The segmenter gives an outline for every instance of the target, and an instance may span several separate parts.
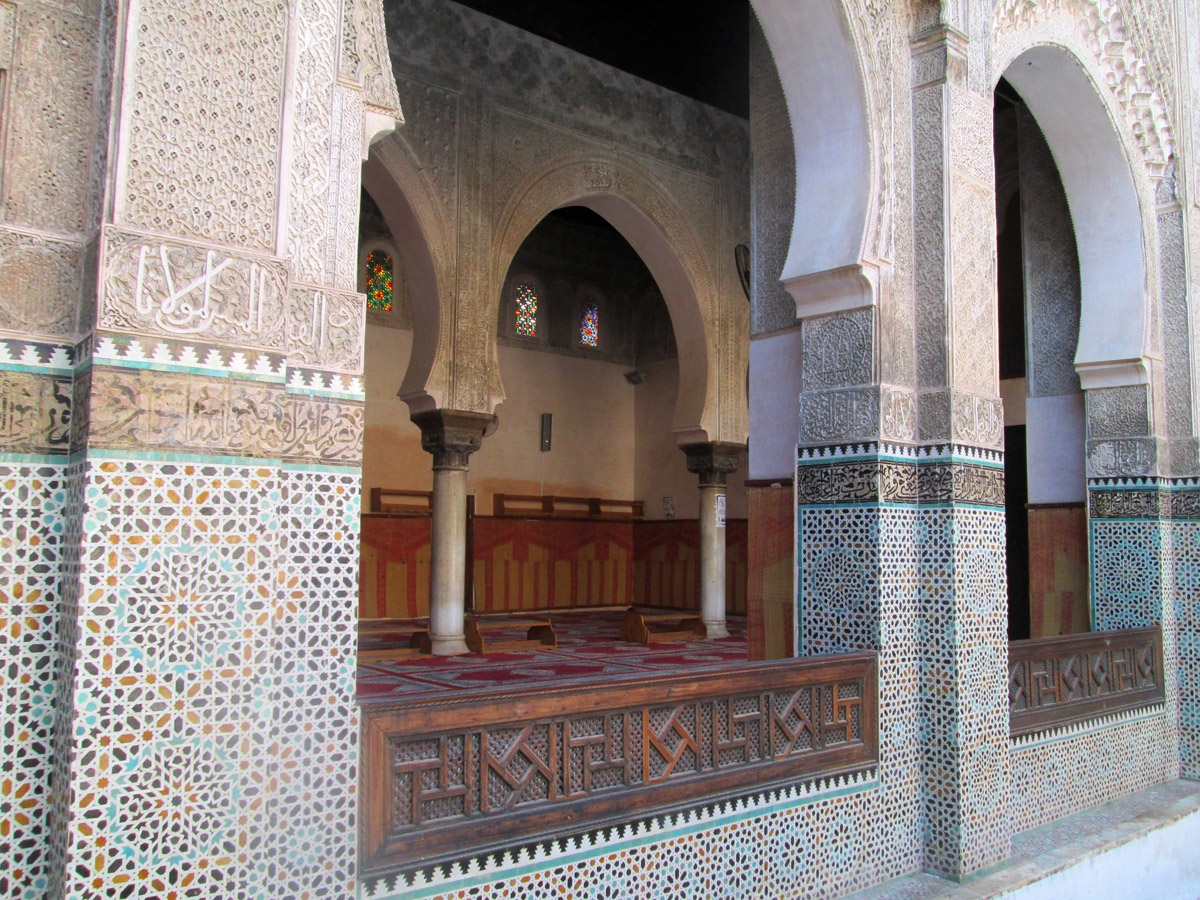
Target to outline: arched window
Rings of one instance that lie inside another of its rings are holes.
[[[599,311],[597,303],[593,301],[587,303],[583,308],[580,324],[580,340],[581,344],[592,347],[598,347],[599,319]]]
[[[515,312],[516,334],[523,337],[537,337],[537,309],[538,299],[536,291],[528,282],[523,282],[518,285]]]
[[[376,248],[369,252],[366,259],[366,291],[368,308],[381,311],[391,311],[393,304],[393,263],[391,255],[382,249]]]

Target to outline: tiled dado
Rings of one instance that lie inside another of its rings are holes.
[[[66,811],[65,860],[60,873],[67,896],[97,896],[237,898],[273,896],[344,897],[353,891],[357,733],[354,680],[358,471],[352,468],[126,459],[89,453],[81,473],[86,508],[79,552],[78,640],[71,692],[74,700],[70,732],[72,808]]]
[[[1162,624],[1168,715],[1177,718],[1179,731],[1177,745],[1180,770],[1186,777],[1200,777],[1200,479],[1135,477],[1089,480],[1089,515],[1093,626],[1097,630]]]
[[[5,727],[0,736],[0,896],[21,900],[42,900],[52,871],[49,804],[53,762],[52,747],[58,703],[54,647],[63,610],[61,588],[67,540],[66,528],[67,484],[65,457],[55,461],[0,461],[0,658],[0,699]]]
[[[918,447],[871,443],[800,449],[796,478],[800,644],[803,653],[831,653],[862,649],[896,650],[913,663],[904,685],[913,698],[912,723],[920,719],[921,803],[924,809],[924,866],[951,875],[969,872],[1008,856],[1010,836],[1007,820],[1008,748],[1006,597],[1002,589],[1004,565],[1003,462],[1000,452],[953,445]],[[881,733],[903,726],[881,703]]]

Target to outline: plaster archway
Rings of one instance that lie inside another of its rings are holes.
[[[679,387],[673,429],[680,444],[719,440],[717,368],[710,364],[718,343],[718,316],[714,314],[718,300],[713,272],[686,217],[651,175],[626,159],[591,157],[561,160],[539,169],[514,192],[498,222],[491,275],[492,295],[498,305],[507,272],[523,241],[549,212],[565,206],[585,206],[600,215],[626,239],[649,269],[666,302],[674,329],[679,359]]]
[[[799,318],[878,303],[878,266],[869,247],[873,209],[878,206],[879,186],[871,137],[872,131],[865,81],[851,28],[839,0],[751,0],[777,67],[789,116],[795,157],[795,207],[791,237],[781,279],[795,300]]]
[[[394,135],[375,143],[363,167],[361,184],[376,202],[392,235],[410,294],[413,318],[412,352],[408,368],[398,393],[414,413],[443,407],[448,399],[450,361],[440,323],[442,306],[449,301],[445,294],[453,283],[453,273],[447,269],[452,256],[449,225],[434,198],[432,190],[398,137]]]
[[[1147,268],[1147,245],[1141,201],[1133,167],[1142,163],[1130,159],[1118,129],[1120,125],[1080,58],[1065,46],[1046,43],[1024,48],[1003,70],[1003,75],[1019,92],[1046,137],[1065,189],[1075,231],[1080,269],[1081,295],[1080,333],[1075,362],[1084,389],[1149,383],[1148,349],[1150,345],[1148,287],[1153,281]]]

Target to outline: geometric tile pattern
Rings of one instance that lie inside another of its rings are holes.
[[[914,869],[915,834],[897,828],[898,821],[888,819],[885,789],[870,778],[790,788],[592,833],[584,837],[539,844],[520,851],[473,859],[451,866],[413,871],[364,883],[360,896],[382,900],[495,897],[529,900],[554,897],[591,898],[725,898],[805,896],[833,897]]]
[[[1017,739],[1012,742],[1012,820],[1017,833],[1175,778],[1177,767],[1173,753],[1163,751],[1174,743],[1170,719],[1160,705],[1034,736],[1034,739]]]
[[[320,900],[350,896],[356,888],[356,829],[359,719],[355,698],[358,594],[357,589],[361,478],[359,469],[318,469],[285,465],[280,475],[281,587],[272,625],[272,657],[274,665],[272,745],[278,762],[271,820],[277,875],[273,896]]]
[[[64,508],[66,504],[65,465],[0,463],[0,703],[0,841],[0,896],[30,900],[45,896],[50,869],[49,792],[52,774],[56,698],[55,641],[62,609],[60,587],[65,545]]]
[[[67,846],[62,888],[68,895],[164,897],[172,890],[202,898],[345,897],[354,892],[357,729],[354,687],[359,471],[101,458],[96,454],[82,462],[86,502],[79,567],[78,634],[69,743],[74,755],[70,776],[77,800],[65,823]]]
[[[913,766],[920,789],[918,815],[923,826],[924,867],[947,874],[969,872],[1008,856],[1008,733],[1006,595],[1003,589],[1004,534],[1002,457],[998,452],[948,446],[911,449],[887,444],[801,449],[797,471],[800,646],[802,655],[879,649],[881,693],[892,692],[895,701],[881,700],[881,731],[885,748],[892,733],[917,750]],[[886,752],[881,752],[881,778],[888,775]]]
[[[920,508],[918,543],[921,555],[921,717],[925,812],[927,820],[926,869],[949,874],[970,872],[1009,856],[1010,836],[1007,799],[1009,790],[1006,604],[1004,585],[1004,510],[952,505]]]

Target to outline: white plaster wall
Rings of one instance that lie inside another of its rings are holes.
[[[1072,900],[1079,897],[1088,900],[1127,900],[1132,897],[1159,900],[1196,900],[1200,894],[1200,813],[1198,812],[1025,887],[999,896],[1013,900]]]
[[[1068,395],[1027,398],[1025,402],[1029,503],[1081,502],[1086,499],[1085,450],[1085,400],[1083,392]]]
[[[751,441],[749,448],[749,477],[753,479],[774,478],[792,478],[794,474],[796,448],[799,432],[799,397],[801,390],[801,331],[797,329],[752,340],[750,344],[751,377],[749,407]]]
[[[678,366],[673,359],[642,368],[647,379],[635,388],[624,377],[630,366],[503,346],[498,349],[507,398],[498,408],[499,427],[470,459],[468,491],[475,494],[478,513],[491,514],[494,493],[538,494],[540,473],[544,493],[644,500],[647,518],[662,518],[662,496],[674,496],[677,519],[698,516],[698,476],[686,471],[686,459],[671,430],[678,382]],[[420,431],[410,422],[408,405],[395,396],[411,353],[412,331],[371,325],[366,328],[366,402],[363,465],[363,502],[366,509],[372,486],[429,491],[432,485],[431,456],[420,448]],[[728,516],[739,519],[746,516],[745,462],[729,480]],[[543,455],[539,450],[541,413],[554,414],[552,449]]]
[[[675,360],[667,360],[638,368],[646,374],[646,381],[636,387],[635,429],[636,439],[635,462],[635,496],[644,501],[646,519],[663,519],[663,496],[670,496],[674,499],[676,519],[698,518],[699,498],[698,475],[687,471],[685,454],[679,449],[671,424],[678,384],[678,367]],[[732,518],[745,518],[747,514],[746,480],[746,463],[744,454],[737,471],[727,478],[727,517]]]

